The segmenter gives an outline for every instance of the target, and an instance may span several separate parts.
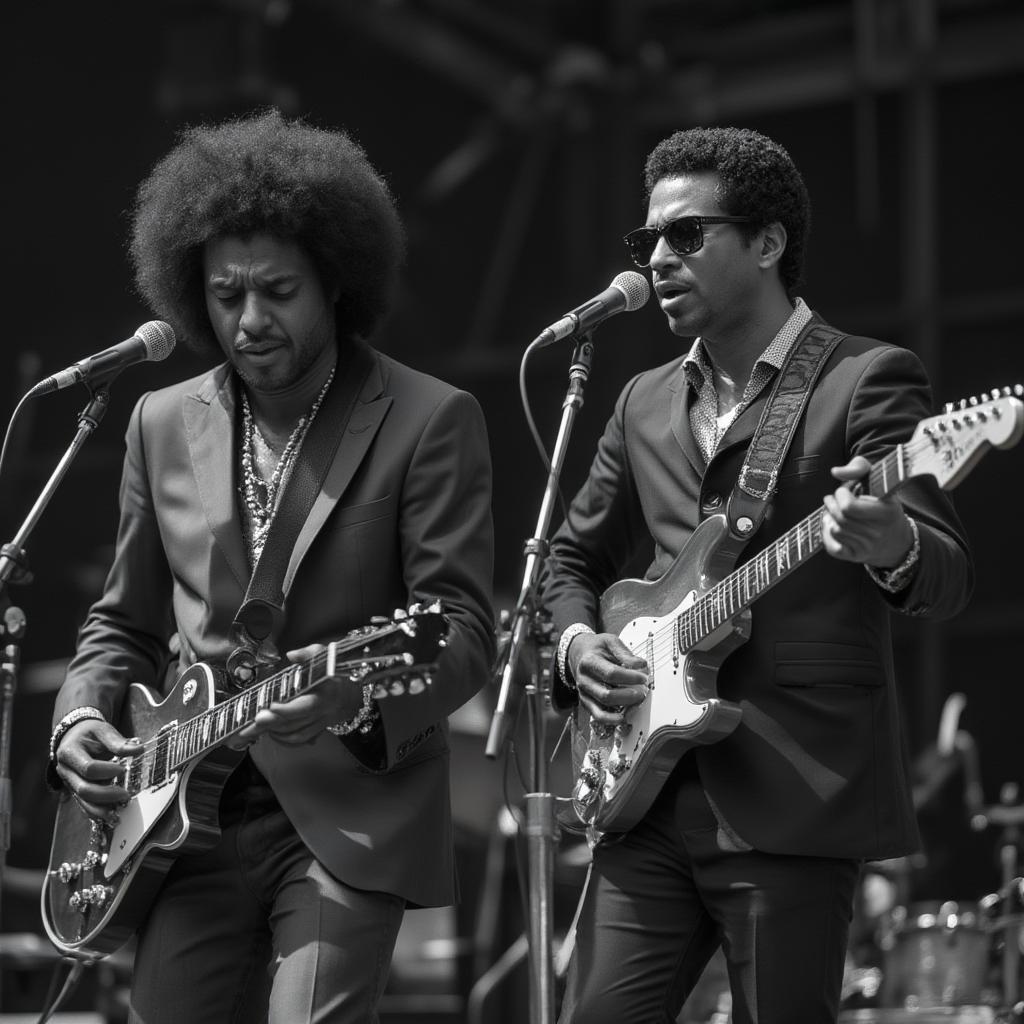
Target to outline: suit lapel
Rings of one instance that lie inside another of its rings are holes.
[[[197,488],[210,529],[243,593],[248,585],[250,570],[243,537],[234,486],[236,473],[234,463],[235,441],[235,399],[229,368],[225,363],[204,379],[195,393],[183,399],[183,418]]]
[[[383,395],[384,388],[379,359],[374,356],[374,364],[357,400],[338,446],[322,487],[301,529],[291,554],[283,583],[283,595],[287,595],[303,558],[333,509],[341,497],[366,454],[393,401],[392,397]]]
[[[681,363],[679,371],[672,379],[668,389],[672,392],[670,407],[670,423],[673,434],[691,465],[698,474],[703,475],[706,468],[706,462],[703,454],[693,435],[690,425],[690,409],[693,398],[693,390],[688,384]]]

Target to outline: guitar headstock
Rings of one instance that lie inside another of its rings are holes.
[[[422,692],[431,682],[438,655],[447,645],[449,622],[438,601],[428,604],[416,603],[405,609],[396,609],[391,617],[374,616],[368,625],[352,631],[343,639],[330,646],[335,649],[334,675],[345,675],[362,684],[374,682],[374,699]]]
[[[1008,448],[1016,444],[1024,434],[1024,386],[1018,384],[945,406],[941,414],[921,421],[915,430],[912,441],[904,446],[915,476],[926,472],[933,475],[941,487],[948,490],[958,485],[989,447]]]

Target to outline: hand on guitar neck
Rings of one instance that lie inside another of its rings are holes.
[[[280,743],[298,745],[313,742],[327,727],[354,719],[362,704],[362,690],[347,679],[326,676],[325,683],[285,703],[275,702],[268,707],[258,711],[252,723],[240,731],[228,744],[236,749],[244,749],[265,733],[273,736]],[[325,650],[325,645],[315,644],[296,650],[288,651],[286,656],[289,661],[296,664],[310,661]]]
[[[822,540],[825,551],[837,559],[870,565],[878,569],[891,569],[901,564],[913,546],[914,536],[907,516],[894,494],[881,498],[859,493],[847,486],[841,486],[834,494],[826,495],[823,501],[825,512],[822,517]],[[833,477],[847,484],[864,479],[870,470],[870,463],[862,456],[856,456],[843,466],[832,468]]]
[[[576,687],[580,701],[586,709],[595,723],[612,728],[624,724],[626,709],[642,703],[648,695],[648,667],[646,661],[633,653],[619,637],[610,633],[581,633],[571,640],[566,656],[566,666]]]

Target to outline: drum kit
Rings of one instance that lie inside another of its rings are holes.
[[[984,806],[976,746],[969,734],[957,728],[957,721],[966,701],[962,694],[954,694],[947,700],[935,749],[939,762],[963,766],[964,801],[972,831],[999,829],[998,848],[1001,879],[999,889],[978,900],[907,901],[918,862],[915,858],[865,865],[854,920],[869,921],[871,942],[857,950],[851,942],[844,979],[839,1024],[929,1024],[939,1021],[961,1024],[996,1024],[1024,1020],[1022,964],[1024,960],[1024,877],[1020,877],[1019,850],[1024,813],[1016,782],[1003,785],[998,805]],[[935,786],[927,783],[913,794],[919,812]],[[887,890],[897,898],[886,900]]]

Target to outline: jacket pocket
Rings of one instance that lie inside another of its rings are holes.
[[[334,524],[340,527],[346,527],[379,519],[389,514],[390,494],[383,497],[369,502],[335,508],[334,514]]]
[[[875,651],[867,646],[815,641],[804,642],[780,641],[775,643],[775,681],[782,686],[880,687],[884,685],[885,679],[883,667]]]

